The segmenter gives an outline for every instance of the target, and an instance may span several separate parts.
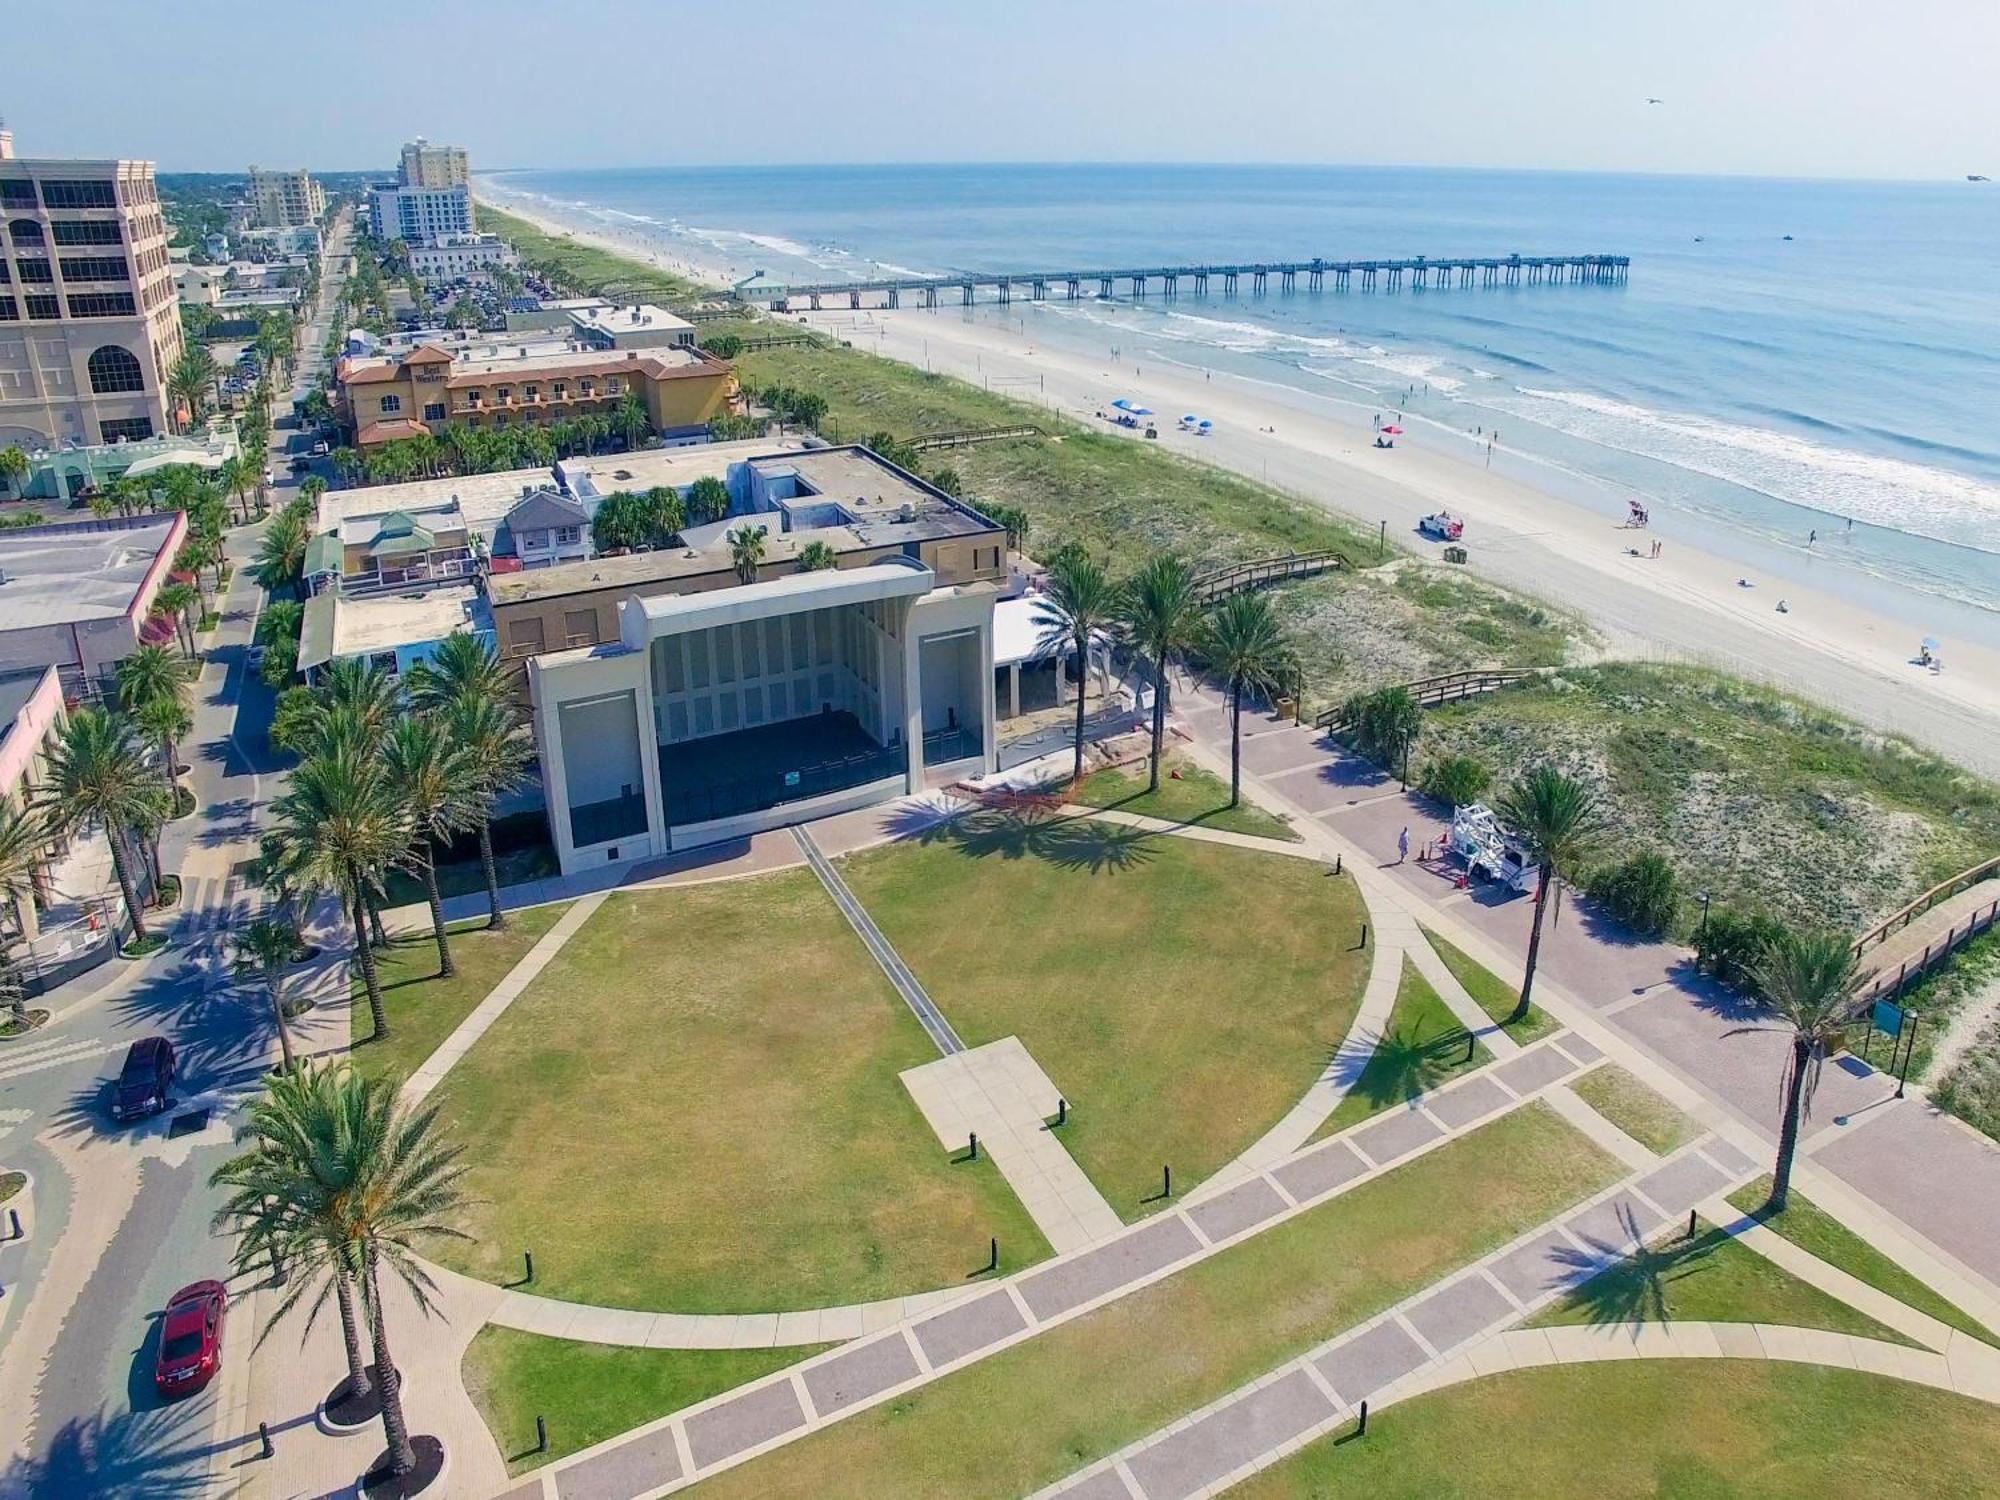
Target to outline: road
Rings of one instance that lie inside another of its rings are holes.
[[[190,759],[198,811],[165,831],[162,864],[183,876],[183,901],[170,916],[173,944],[162,953],[50,995],[51,1023],[30,1037],[0,1047],[0,1159],[33,1175],[31,1233],[0,1251],[0,1409],[12,1415],[0,1468],[0,1497],[191,1496],[210,1492],[238,1463],[255,1462],[256,1436],[217,1428],[255,1330],[240,1320],[226,1330],[230,1367],[201,1394],[169,1405],[151,1389],[159,1310],[177,1287],[204,1277],[228,1278],[232,1244],[210,1226],[220,1195],[207,1186],[209,1175],[232,1151],[230,1109],[256,1088],[274,1043],[262,989],[233,983],[226,937],[258,901],[236,868],[255,852],[261,813],[282,781],[264,737],[274,696],[246,665],[260,595],[245,565],[256,547],[254,528],[229,538],[236,569],[197,686]],[[131,1040],[156,1032],[172,1039],[182,1060],[174,1110],[137,1128],[113,1126],[106,1112],[108,1090]],[[316,379],[338,277],[327,275],[309,327],[294,389],[273,402],[273,418],[290,419],[291,401]],[[281,505],[296,489],[284,474],[272,499]]]

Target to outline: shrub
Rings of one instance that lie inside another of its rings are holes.
[[[1395,772],[1405,761],[1421,730],[1421,710],[1413,695],[1403,686],[1391,686],[1368,693],[1358,693],[1349,698],[1344,706],[1350,739],[1360,753],[1387,769]]]
[[[1786,932],[1784,924],[1763,913],[1743,914],[1724,908],[1712,909],[1703,928],[1696,931],[1696,964],[1723,983],[1751,994],[1759,993],[1752,972],[1770,945]]]
[[[1647,849],[1634,854],[1618,864],[1607,866],[1595,872],[1587,884],[1588,892],[1620,923],[1634,931],[1655,936],[1671,932],[1679,911],[1677,880],[1672,866],[1658,853]]]
[[[1433,756],[1423,767],[1419,779],[1419,788],[1428,795],[1454,808],[1478,801],[1491,782],[1491,773],[1484,764],[1470,755],[1448,755]]]

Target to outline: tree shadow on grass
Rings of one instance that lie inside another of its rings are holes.
[[[1417,1027],[1407,1025],[1390,1031],[1382,1038],[1349,1091],[1378,1112],[1409,1103],[1432,1090],[1465,1067],[1469,1034],[1462,1028],[1454,1028],[1424,1036]]]
[[[1154,834],[1089,817],[976,808],[945,819],[910,820],[913,825],[905,836],[923,845],[947,845],[972,858],[1035,859],[1057,867],[1094,873],[1117,872],[1135,868],[1153,859]]]
[[[1722,1229],[1706,1226],[1692,1239],[1677,1233],[1662,1242],[1643,1244],[1634,1252],[1618,1257],[1618,1245],[1592,1242],[1580,1249],[1558,1248],[1553,1257],[1570,1275],[1587,1277],[1567,1295],[1567,1302],[1585,1311],[1592,1326],[1607,1327],[1670,1320],[1669,1296],[1673,1283],[1711,1269],[1710,1258],[1730,1237]],[[1637,1226],[1627,1210],[1620,1211],[1628,1235],[1637,1239]]]

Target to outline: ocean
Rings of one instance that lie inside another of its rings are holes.
[[[1549,480],[1611,487],[1647,506],[1663,529],[1829,587],[1845,584],[1903,616],[2000,640],[2000,185],[1641,176],[1425,169],[1171,165],[923,166],[504,171],[483,184],[571,224],[641,232],[687,260],[791,283],[910,274],[1313,258],[1611,252],[1633,257],[1626,285],[1248,296],[1182,295],[1174,300],[1014,303],[1006,314],[1037,337],[1203,367],[1267,382],[1297,401],[1328,397],[1403,414],[1406,425],[1473,436],[1495,431]]]

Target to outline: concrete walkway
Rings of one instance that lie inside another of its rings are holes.
[[[975,1135],[1057,1254],[1078,1250],[1121,1232],[1124,1224],[1067,1151],[1050,1122],[1057,1116],[1061,1094],[1017,1037],[1009,1037],[902,1072],[901,1080],[948,1152],[964,1152]]]

